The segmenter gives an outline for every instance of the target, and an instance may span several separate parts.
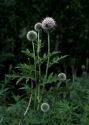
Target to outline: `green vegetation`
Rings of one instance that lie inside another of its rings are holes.
[[[0,0],[0,13],[1,17],[0,24],[1,28],[0,41],[0,125],[89,125],[89,47],[89,40],[88,36],[89,32],[89,25],[88,6],[89,2],[85,0],[73,0],[69,1],[61,0],[44,0],[44,2],[40,0],[29,0],[25,1],[15,0]],[[59,6],[55,8],[54,5]]]
[[[62,83],[59,88],[56,88],[56,84],[55,87],[51,87],[48,91],[46,89],[44,92],[43,98],[43,102],[44,102],[48,103],[50,107],[47,113],[46,111],[45,114],[41,111],[41,107],[38,109],[35,109],[34,111],[34,103],[33,105],[34,100],[32,99],[29,109],[26,115],[24,117],[24,113],[28,104],[29,96],[30,94],[26,97],[22,99],[21,98],[19,95],[13,95],[12,99],[14,102],[14,104],[9,104],[8,106],[5,102],[5,99],[11,98],[7,96],[9,95],[5,96],[6,91],[3,92],[3,95],[0,93],[0,99],[1,97],[0,106],[0,121],[1,125],[19,125],[21,121],[21,125],[42,125],[40,124],[47,125],[55,125],[53,124],[60,125],[66,125],[64,124],[71,125],[77,125],[79,124],[84,125],[88,125],[89,121],[89,76],[84,76],[81,78],[77,78],[75,82],[73,84],[70,79],[66,84],[64,84]],[[26,85],[25,84],[26,92],[30,92],[28,86]],[[36,108],[37,108],[37,102],[36,104]],[[0,90],[1,93],[2,90]],[[2,99],[3,96],[3,100]]]

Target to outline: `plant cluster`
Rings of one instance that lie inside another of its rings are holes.
[[[5,79],[5,83],[9,83],[12,79],[12,83],[14,83],[13,80],[16,80],[16,86],[20,86],[18,91],[23,90],[24,93],[22,98],[20,94],[16,96],[16,95],[12,94],[16,104],[12,104],[8,106],[4,105],[0,107],[0,123],[3,125],[10,125],[10,123],[13,125],[44,125],[80,125],[78,124],[84,125],[88,125],[89,121],[89,92],[89,88],[88,81],[89,83],[89,78],[87,74],[83,74],[83,77],[78,79],[78,78],[73,77],[73,81],[70,80],[72,79],[67,79],[67,74],[60,72],[57,74],[53,72],[50,72],[50,68],[55,64],[57,64],[63,59],[68,56],[62,56],[61,57],[60,52],[55,51],[51,52],[51,34],[55,28],[56,26],[56,22],[53,18],[49,17],[47,17],[41,22],[35,23],[34,30],[28,31],[27,36],[28,42],[29,40],[32,44],[32,51],[28,50],[30,49],[22,50],[22,53],[25,54],[28,60],[26,63],[21,63],[16,66],[15,71],[12,71],[14,72],[7,75],[6,75]],[[46,52],[42,54],[42,50],[44,43],[43,45],[41,34],[44,31],[47,36],[47,52]],[[9,89],[5,89],[1,94],[6,93]],[[83,71],[85,71],[85,67],[83,65],[82,67]],[[42,67],[44,67],[45,71],[42,71]],[[10,87],[9,90],[10,92]]]
[[[54,84],[56,88],[59,88],[61,83],[61,82],[66,80],[66,75],[63,73],[59,73],[59,75],[54,73],[53,72],[49,73],[49,68],[53,66],[54,64],[59,63],[60,60],[66,57],[67,56],[63,56],[59,57],[59,53],[61,52],[51,52],[51,47],[50,36],[51,32],[55,29],[56,25],[56,23],[54,19],[50,17],[46,17],[41,23],[39,22],[35,24],[34,28],[35,30],[28,31],[27,35],[27,39],[31,42],[32,42],[32,52],[28,49],[22,51],[27,57],[28,58],[28,62],[26,63],[22,63],[17,65],[16,68],[17,71],[12,74],[6,75],[6,78],[16,79],[17,77],[16,85],[21,84],[22,84],[22,87],[20,89],[26,90],[27,88],[29,91],[29,100],[28,105],[25,112],[24,111],[24,115],[25,117],[27,113],[31,104],[33,105],[33,109],[36,111],[38,111],[40,107],[41,103],[43,103],[41,107],[41,109],[44,113],[45,112],[49,109],[49,103],[48,105],[45,101],[44,103],[44,98],[45,94],[44,94],[46,90],[46,85],[50,84],[49,85],[49,88],[51,84]],[[46,33],[48,38],[48,51],[46,52],[42,55],[41,53],[43,45],[40,34],[42,34],[41,33],[43,29]],[[45,70],[43,74],[42,72],[42,68],[41,70],[42,65],[45,66]]]

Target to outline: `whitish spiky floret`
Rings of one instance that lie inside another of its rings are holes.
[[[49,112],[48,111],[50,108],[49,104],[47,103],[42,103],[41,106],[41,111],[45,112]]]
[[[64,73],[59,73],[58,76],[60,81],[65,81],[66,79],[66,74]]]
[[[39,22],[35,24],[34,29],[38,32],[40,32],[42,29],[42,24]]]
[[[49,32],[53,31],[56,25],[56,23],[54,19],[50,17],[46,17],[42,22],[42,27],[45,32]]]
[[[37,34],[33,29],[31,32],[30,30],[27,34],[27,39],[30,41],[35,41],[37,38]]]
[[[83,70],[87,69],[86,68],[85,65],[82,65],[81,68]]]

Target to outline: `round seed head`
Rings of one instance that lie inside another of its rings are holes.
[[[31,32],[30,30],[27,34],[27,39],[30,41],[35,41],[37,38],[37,34],[33,29]]]
[[[81,68],[83,70],[87,69],[86,68],[85,65],[82,65]]]
[[[34,29],[38,32],[40,32],[42,29],[42,24],[39,22],[35,24]]]
[[[65,81],[66,79],[66,74],[64,73],[59,73],[58,76],[60,80],[61,81]]]
[[[44,112],[48,112],[48,111],[50,108],[49,104],[47,103],[42,103],[41,106],[41,111]]]
[[[56,25],[55,20],[54,19],[50,17],[46,17],[42,22],[42,27],[45,32],[49,32],[53,31]]]

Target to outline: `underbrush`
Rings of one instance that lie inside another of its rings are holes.
[[[47,102],[49,106],[49,108],[47,112],[43,112],[41,108],[42,103],[41,105],[40,103],[39,109],[34,109],[33,100],[31,103],[28,111],[26,115],[24,117],[24,113],[28,104],[29,97],[26,97],[22,99],[20,99],[16,102],[13,104],[6,105],[3,101],[2,95],[0,95],[0,117],[0,124],[3,125],[43,125],[41,124],[46,125],[80,125],[88,125],[89,121],[89,76],[83,76],[85,77],[77,78],[73,84],[70,80],[66,83],[67,84],[61,83],[60,88],[52,87],[48,90],[45,90],[44,94],[43,95],[43,102]],[[46,106],[45,108],[47,108]],[[17,99],[17,96],[16,97]]]

